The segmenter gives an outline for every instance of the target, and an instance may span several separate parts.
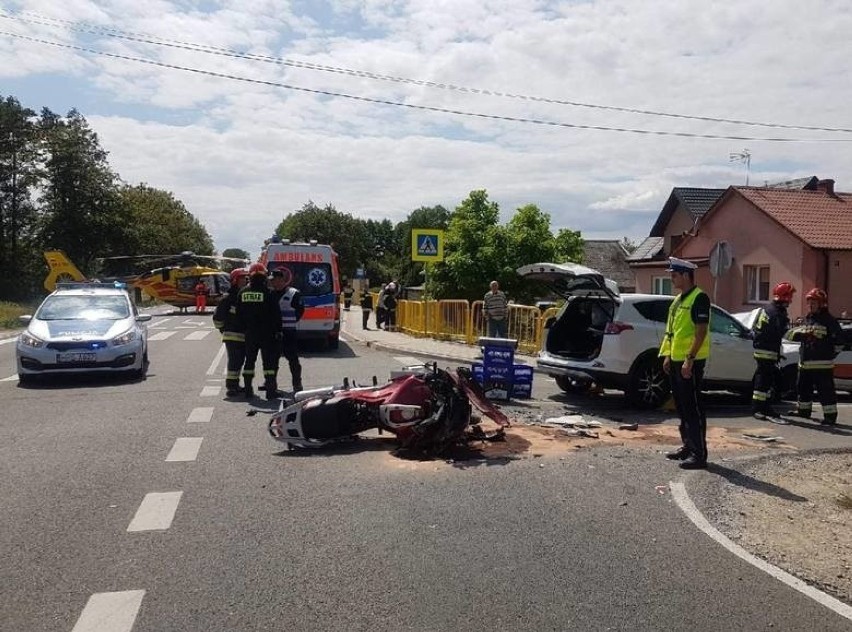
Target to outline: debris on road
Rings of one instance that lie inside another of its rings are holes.
[[[557,426],[576,428],[601,428],[602,426],[601,422],[595,421],[586,421],[582,415],[566,415],[564,416],[548,418],[543,421],[544,425]]]
[[[618,426],[618,429],[621,430],[637,431],[639,426],[638,423],[623,423]]]
[[[783,442],[783,436],[774,436],[770,434],[759,433],[755,432],[744,432],[743,436],[750,439],[765,442]]]

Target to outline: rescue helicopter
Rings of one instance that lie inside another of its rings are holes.
[[[188,251],[173,255],[132,255],[101,258],[96,261],[104,268],[135,265],[146,263],[151,265],[166,264],[138,274],[99,276],[98,281],[115,281],[125,283],[151,298],[165,303],[184,311],[195,304],[195,288],[199,281],[207,286],[207,305],[214,306],[225,296],[230,285],[228,273],[204,263],[232,262],[241,266],[249,264],[247,260],[227,257],[200,255]],[[57,283],[89,280],[61,249],[43,252],[49,271],[43,286],[52,293]]]

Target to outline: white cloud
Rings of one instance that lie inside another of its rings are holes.
[[[454,208],[472,189],[486,188],[507,219],[515,207],[532,202],[551,214],[554,226],[578,229],[591,237],[644,236],[673,186],[721,187],[744,182],[744,166],[728,162],[728,153],[748,147],[752,153],[752,184],[814,174],[837,179],[839,189],[852,188],[848,143],[796,144],[651,136],[534,125],[413,110],[206,77],[0,38],[0,70],[0,78],[28,78],[27,91],[42,76],[46,91],[52,74],[76,79],[81,95],[97,94],[98,116],[83,111],[101,137],[113,165],[126,180],[171,189],[211,231],[219,249],[234,246],[254,250],[283,216],[311,199],[361,216],[400,219],[417,206],[441,203]],[[341,0],[313,6],[310,15],[283,0],[218,0],[211,11],[185,8],[193,3],[70,0],[60,5],[46,0],[19,0],[13,8],[173,39],[401,77],[572,101],[729,118],[852,127],[847,105],[852,89],[844,79],[851,48],[852,9],[834,0],[814,0],[803,23],[799,3],[777,0],[758,13],[752,5],[726,0],[709,5],[692,0],[676,3],[599,0],[592,2],[436,0]],[[174,64],[328,91],[420,105],[584,125],[750,136],[836,137],[840,134],[745,127],[550,104],[232,59],[2,20],[7,29]],[[169,123],[172,111],[182,124]]]

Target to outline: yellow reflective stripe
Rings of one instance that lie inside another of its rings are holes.
[[[812,402],[798,402],[797,405],[797,409],[801,411],[808,412],[812,411]]]
[[[752,399],[756,401],[767,401],[768,399],[768,393],[765,392],[755,391],[753,393]]]
[[[264,376],[274,376],[277,374],[277,370],[271,369],[273,370],[271,370],[268,369],[263,371]]]
[[[222,341],[239,342],[245,342],[245,334],[237,332],[222,332]]]
[[[830,370],[834,368],[834,360],[811,360],[809,361],[800,361],[799,366],[800,369],[809,370]]]
[[[837,414],[838,410],[836,405],[826,405],[822,407],[824,413],[827,414]]]
[[[214,326],[215,327],[213,328],[220,329],[225,326],[224,325],[224,321],[214,319],[213,322]]]
[[[226,374],[226,379],[238,379],[241,372],[237,371],[228,371]]]
[[[756,349],[753,354],[754,359],[769,360],[778,360],[779,354],[775,352],[764,350]]]

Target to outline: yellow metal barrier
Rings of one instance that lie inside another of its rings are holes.
[[[466,300],[417,301],[400,300],[397,304],[397,330],[409,335],[419,337],[428,337],[440,340],[452,340],[474,345],[480,337],[487,336],[487,324],[483,312],[483,301],[479,300],[469,304]],[[543,337],[543,324],[548,318],[557,314],[558,308],[550,308],[543,312],[535,307],[510,304],[508,312],[508,337],[518,339],[518,350],[523,353],[536,354],[540,350]],[[374,306],[378,307],[378,293],[372,293]]]

